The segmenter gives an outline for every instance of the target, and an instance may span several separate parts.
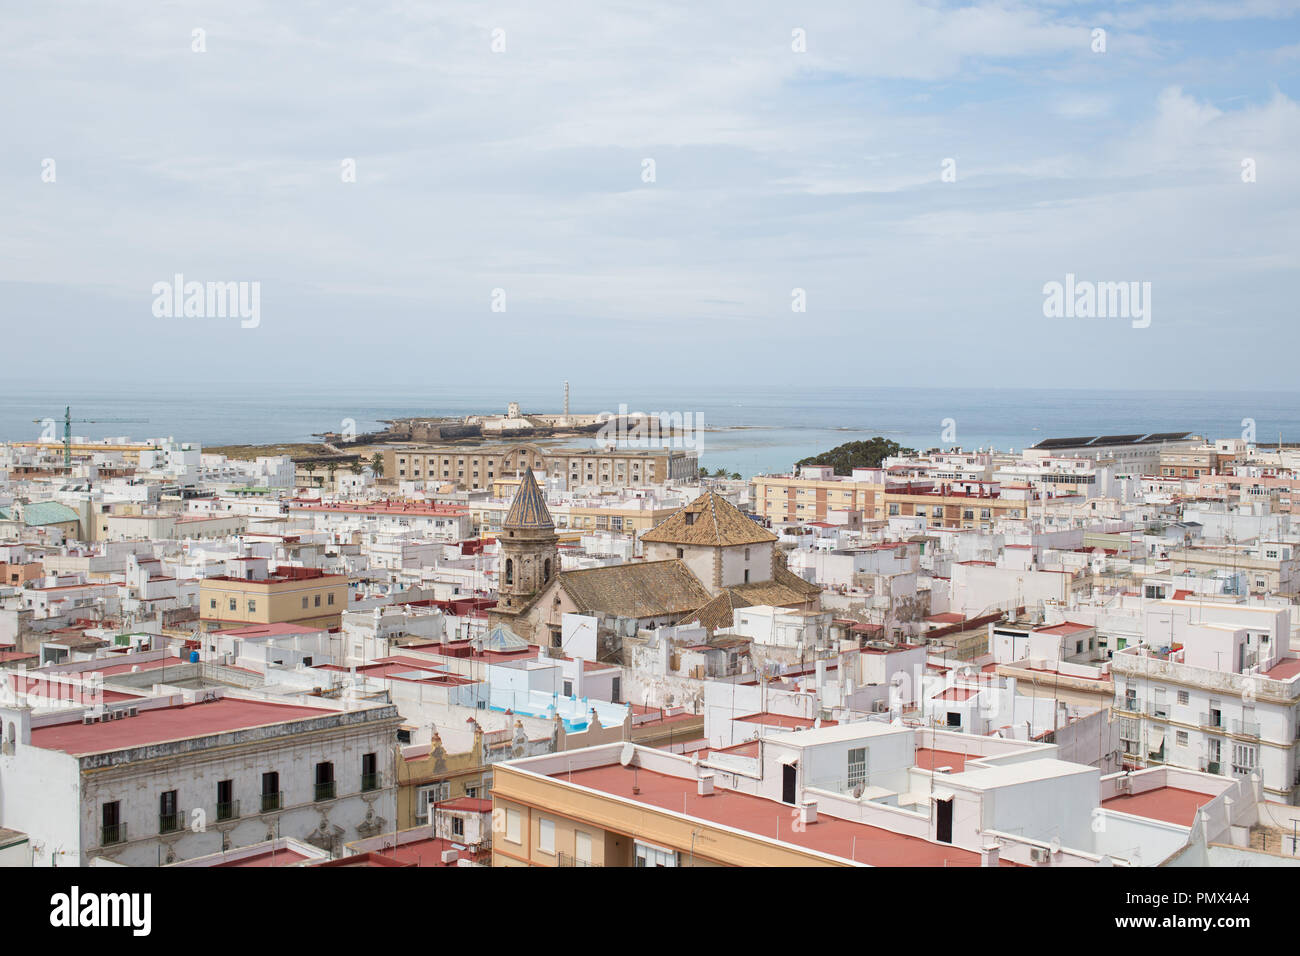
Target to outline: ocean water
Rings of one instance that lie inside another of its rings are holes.
[[[571,396],[572,413],[618,412],[623,404],[632,412],[690,412],[704,421],[707,430],[698,435],[702,465],[751,474],[787,470],[796,461],[846,442],[880,435],[916,449],[952,445],[1020,450],[1042,438],[1187,430],[1214,437],[1240,437],[1252,423],[1259,442],[1300,441],[1300,392],[1205,392],[821,387],[810,384],[794,387],[574,387]],[[63,407],[70,404],[74,418],[144,420],[139,423],[73,423],[73,434],[94,438],[128,435],[135,439],[169,437],[210,445],[313,441],[313,433],[342,429],[345,419],[354,420],[358,434],[378,429],[382,419],[421,415],[461,416],[473,413],[504,413],[507,402],[518,401],[526,412],[560,412],[563,400],[562,388],[511,387],[493,383],[470,388],[426,385],[231,385],[212,381],[201,388],[130,383],[112,388],[0,386],[0,441],[38,439],[42,428],[32,420],[55,417],[61,438]],[[944,440],[949,419],[954,440]]]

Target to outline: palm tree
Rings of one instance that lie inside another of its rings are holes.
[[[382,454],[376,452],[371,459],[369,464],[372,471],[376,478],[382,478],[384,473],[384,466]]]
[[[314,478],[318,465],[315,461],[310,461],[303,467],[307,474],[314,484]]]
[[[326,467],[331,485],[335,485],[335,475],[339,467],[339,462],[332,460],[328,462]]]

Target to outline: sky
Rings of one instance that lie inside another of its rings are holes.
[[[262,3],[11,4],[0,39],[0,209],[0,315],[8,379],[52,387],[74,382],[287,383],[318,389],[343,380],[458,383],[640,380],[687,391],[693,383],[1002,387],[1294,389],[1300,261],[1300,0],[1148,2],[615,2]],[[1120,316],[1047,317],[1044,286],[1067,277],[1149,287],[1149,325]],[[256,324],[225,315],[157,315],[176,274],[186,281],[257,283]]]

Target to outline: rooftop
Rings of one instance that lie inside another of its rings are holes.
[[[1102,801],[1103,808],[1152,819],[1190,827],[1195,821],[1196,814],[1200,807],[1213,800],[1215,795],[1166,786],[1135,794],[1118,795]]]
[[[336,711],[322,708],[283,704],[229,697],[223,697],[209,702],[140,710],[137,716],[111,721],[85,724],[79,719],[36,727],[31,732],[31,744],[42,749],[61,751],[76,756],[120,750],[147,745],[214,735],[222,733],[330,715]]]
[[[712,796],[698,796],[695,779],[672,776],[641,768],[630,768],[615,764],[555,774],[555,779],[709,822],[855,862],[876,866],[980,866],[980,854],[820,813],[816,822],[795,830],[800,823],[789,806],[768,799],[718,788]],[[641,792],[632,797],[633,782]]]

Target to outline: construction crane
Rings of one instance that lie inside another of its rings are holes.
[[[74,421],[78,423],[147,423],[147,420],[116,418],[93,420],[95,419],[72,419],[70,413],[70,406],[66,406],[64,418],[64,435],[63,439],[64,453],[64,466],[70,469],[72,464],[71,441],[71,425]],[[44,425],[53,425],[55,419],[33,419],[34,423]],[[44,435],[41,440],[46,440]]]

